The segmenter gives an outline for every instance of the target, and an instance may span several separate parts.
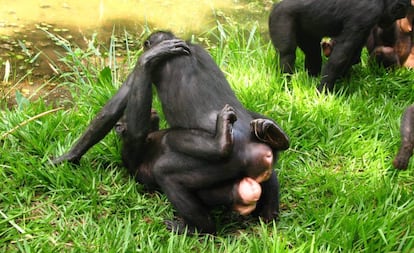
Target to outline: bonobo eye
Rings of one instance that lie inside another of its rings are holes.
[[[151,45],[151,44],[150,40],[146,40],[144,43],[144,47],[145,49],[149,49]]]

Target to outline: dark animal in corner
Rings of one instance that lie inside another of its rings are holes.
[[[414,105],[410,105],[405,111],[401,120],[400,132],[401,134],[401,145],[397,155],[396,156],[393,161],[393,166],[398,169],[402,170],[406,170],[408,166],[410,158],[413,154],[414,142]]]
[[[322,70],[321,81],[317,91],[332,91],[336,80],[348,72],[351,66],[359,61],[361,52],[373,27],[377,24],[381,27],[387,27],[396,20],[405,17],[408,9],[411,5],[410,0],[340,0],[336,1],[316,0],[283,0],[273,6],[269,19],[269,31],[272,42],[279,56],[281,68],[285,73],[293,73],[296,56],[296,48],[298,47],[305,53],[305,67],[311,76],[316,76],[321,72],[322,62],[320,44],[322,37],[331,37],[335,42],[335,46]]]
[[[367,48],[371,58],[384,67],[400,67],[402,66],[410,68],[414,68],[414,54],[413,31],[414,7],[411,7],[405,17],[397,20],[390,26],[383,28],[376,26],[372,29],[367,42]],[[410,2],[414,5],[414,0]]]
[[[263,171],[263,160],[254,160],[258,157],[266,160],[267,149],[272,151],[272,165],[276,162],[278,153],[288,148],[289,139],[276,123],[262,115],[246,110],[236,97],[225,77],[208,53],[199,46],[182,42],[169,32],[156,32],[147,39],[144,46],[145,51],[132,72],[118,91],[102,109],[90,124],[86,131],[74,145],[68,153],[56,159],[55,163],[66,161],[78,163],[87,150],[102,139],[125,114],[125,129],[122,156],[125,165],[131,174],[141,171],[143,162],[154,161],[150,166],[151,175],[147,183],[144,177],[138,179],[149,184],[153,181],[165,194],[185,223],[168,221],[169,229],[180,232],[196,228],[199,232],[213,233],[217,230],[206,204],[199,198],[203,191],[215,192],[211,199],[223,197],[227,202],[232,197],[228,190],[245,178],[259,176]],[[254,213],[265,221],[276,219],[279,212],[279,185],[276,172],[272,169],[268,180],[260,184],[262,192],[256,206]],[[167,121],[172,130],[155,140],[166,153],[156,154],[150,158],[142,157],[148,147],[148,137],[153,138],[154,126],[151,122],[152,88],[151,82],[155,85]],[[237,121],[224,124],[220,123],[222,111],[228,103],[237,117]],[[265,151],[255,155],[250,146],[265,142]],[[231,127],[231,135],[224,134],[226,127]],[[245,157],[250,157],[250,161],[246,162]]]

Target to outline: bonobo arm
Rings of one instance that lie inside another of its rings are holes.
[[[194,157],[210,160],[217,160],[223,158],[228,157],[233,149],[233,144],[232,125],[237,119],[234,109],[229,105],[227,103],[217,116],[216,127],[216,131],[214,136],[208,132],[197,130],[190,130],[186,129],[169,131],[166,135],[165,140],[168,146],[175,151]]]
[[[142,54],[132,73],[128,77],[119,90],[105,105],[93,120],[84,133],[67,154],[59,157],[53,161],[54,165],[64,161],[68,161],[74,163],[79,163],[80,158],[86,153],[88,149],[104,138],[123,114],[128,102],[132,86],[144,87],[151,86],[151,71],[156,65],[172,56],[189,54],[190,51],[185,42],[177,39],[166,40],[159,43]],[[131,97],[143,104],[151,103],[151,98],[138,98],[141,94],[132,94]],[[135,111],[139,116],[142,111],[136,111],[138,107],[129,109],[130,118],[128,123],[139,118],[132,116]],[[132,129],[135,129],[132,124]]]
[[[398,153],[393,162],[394,167],[401,170],[406,170],[410,159],[413,153],[414,143],[414,105],[410,105],[406,110],[403,115],[401,122],[400,130],[401,134],[401,146]]]

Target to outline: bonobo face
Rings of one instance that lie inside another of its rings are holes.
[[[170,40],[176,38],[171,32],[168,32],[160,31],[152,34],[145,40],[144,45],[144,51],[145,51],[164,40]]]

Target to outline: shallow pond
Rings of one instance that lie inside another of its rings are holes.
[[[56,60],[56,53],[60,50],[47,35],[44,30],[60,36],[79,46],[86,46],[86,40],[91,38],[93,33],[98,33],[98,40],[108,44],[111,35],[127,33],[138,36],[146,26],[155,29],[171,30],[178,35],[185,37],[190,34],[199,34],[207,31],[216,25],[216,20],[221,18],[224,22],[229,17],[235,22],[249,22],[256,20],[261,23],[265,24],[267,14],[273,1],[242,1],[220,0],[200,1],[184,0],[168,1],[154,0],[150,1],[132,0],[32,0],[0,0],[0,99],[9,101],[5,104],[10,107],[14,104],[14,96],[15,90],[19,90],[24,96],[36,98],[41,91],[55,89],[43,85],[53,74],[53,70],[48,62]],[[58,91],[53,97],[66,96],[63,91]]]

